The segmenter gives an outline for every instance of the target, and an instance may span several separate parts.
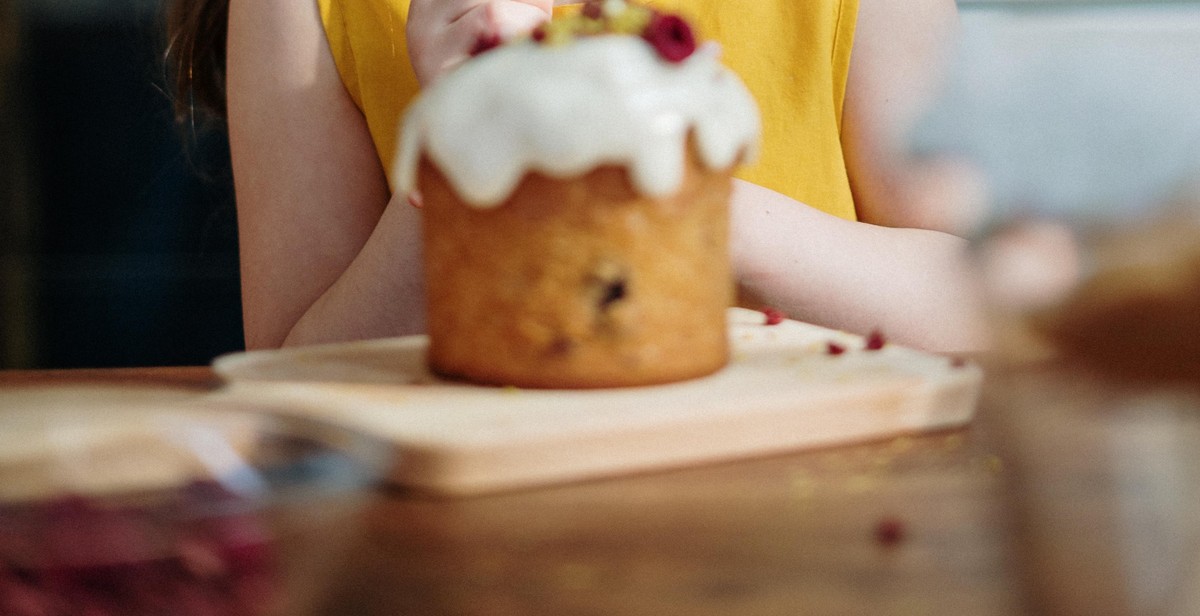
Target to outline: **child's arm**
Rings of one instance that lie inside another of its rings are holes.
[[[419,274],[418,212],[402,202],[388,207],[388,188],[362,116],[343,87],[326,42],[315,3],[290,0],[232,0],[228,34],[228,102],[231,149],[237,196],[246,343],[249,348],[274,347],[293,342],[313,342],[416,332],[423,329],[423,299]]]
[[[409,9],[406,36],[409,56],[421,85],[427,85],[439,76],[466,60],[478,42],[490,40],[497,41],[526,33],[550,18],[554,0],[412,0]]]
[[[865,0],[860,3],[843,113],[843,146],[859,219],[870,223],[895,227],[919,227],[961,232],[973,213],[952,209],[976,204],[945,204],[929,198],[926,169],[907,155],[912,129],[931,104],[946,74],[958,33],[958,16],[954,0]],[[942,167],[949,174],[957,169]],[[952,182],[959,178],[942,178]]]
[[[747,182],[737,181],[732,202],[732,254],[736,275],[744,291],[757,300],[781,309],[792,318],[864,334],[876,328],[896,342],[930,350],[947,352],[978,351],[986,346],[979,287],[972,270],[965,240],[936,230],[891,228],[844,220],[798,203],[786,196]]]
[[[418,210],[409,206],[402,195],[393,200],[362,115],[344,88],[328,47],[315,4],[288,0],[232,0],[229,17],[227,76],[230,140],[238,203],[245,336],[248,349],[413,333],[424,330]],[[549,19],[553,0],[412,0],[409,32],[423,38],[409,45],[422,59],[415,67],[427,82],[464,59],[480,35],[509,36]]]
[[[238,203],[245,336],[248,349],[415,333],[424,331],[424,299],[421,276],[419,211],[407,204],[403,195],[392,199],[363,116],[345,90],[328,47],[315,4],[290,0],[231,0],[228,37],[227,82],[231,150]],[[435,16],[457,18],[443,24],[447,41],[429,39],[417,46],[426,51],[427,80],[450,67],[468,51],[455,46],[476,40],[469,27],[499,28],[499,34],[548,18],[552,0],[413,0],[413,9],[429,28],[439,24],[430,12],[457,6],[463,14],[437,12]]]
[[[981,350],[986,344],[981,292],[965,241],[946,232],[958,232],[971,196],[969,186],[950,176],[939,185],[943,194],[926,192],[916,179],[930,176],[905,159],[907,133],[931,97],[958,21],[953,0],[871,0],[861,2],[843,117],[843,143],[860,223],[846,221],[797,203],[784,195],[743,182],[736,186],[733,207],[733,254],[741,287],[757,300],[778,306],[794,318],[862,333],[878,328],[893,340],[922,348],[941,351]]]

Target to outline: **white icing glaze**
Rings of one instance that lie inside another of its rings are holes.
[[[494,207],[505,201],[528,171],[560,178],[576,177],[604,163],[626,166],[638,191],[651,196],[665,196],[678,190],[683,178],[688,133],[692,131],[701,161],[712,169],[725,169],[737,163],[739,154],[756,155],[760,122],[756,103],[739,78],[719,63],[717,45],[708,43],[678,65],[662,60],[650,45],[633,36],[608,35],[582,38],[563,46],[543,46],[528,42],[507,45],[480,56],[440,79],[434,86],[422,93],[407,111],[401,131],[394,175],[396,188],[406,194],[416,189],[416,168],[423,152],[441,169],[463,200],[477,207]]]

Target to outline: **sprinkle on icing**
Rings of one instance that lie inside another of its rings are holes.
[[[504,202],[529,171],[559,178],[576,177],[604,164],[626,166],[637,190],[649,196],[667,196],[682,184],[689,133],[693,136],[701,161],[711,169],[724,169],[737,164],[739,155],[755,156],[759,131],[758,107],[738,77],[719,63],[719,48],[707,43],[677,63],[666,60],[641,37],[614,35],[579,37],[568,44],[553,46],[527,40],[504,45],[484,53],[446,75],[420,95],[405,114],[393,176],[398,190],[409,194],[416,189],[416,168],[423,154],[440,168],[463,200],[476,207],[495,207]]]
[[[620,34],[640,36],[656,50],[662,58],[670,62],[680,62],[696,51],[696,42],[690,24],[679,15],[660,11],[637,3],[623,0],[587,0],[580,12],[538,26],[530,35],[535,42],[551,45],[566,44],[578,37],[606,34]],[[476,44],[478,52],[488,51],[497,45]],[[479,55],[474,50],[471,55]]]

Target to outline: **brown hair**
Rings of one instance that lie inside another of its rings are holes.
[[[225,80],[226,38],[229,0],[174,0],[166,15],[168,43],[164,58],[170,92],[172,96],[176,120],[184,124],[211,117],[223,120],[226,112]]]

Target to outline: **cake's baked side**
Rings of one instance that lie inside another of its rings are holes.
[[[663,198],[649,198],[635,191],[624,168],[603,166],[577,179],[560,180],[530,173],[503,206],[482,210],[463,203],[437,167],[424,160],[419,171],[424,208],[430,367],[439,374],[489,384],[544,388],[590,388],[655,384],[703,376],[719,370],[729,359],[725,314],[734,297],[728,253],[728,199],[731,188],[730,170],[709,170],[690,155],[680,191]]]
[[[576,17],[543,25],[527,39],[503,45],[463,64],[424,91],[405,114],[395,165],[396,187],[422,203],[430,368],[440,375],[488,384],[543,388],[595,388],[657,384],[705,376],[728,363],[727,312],[735,297],[729,253],[729,202],[734,167],[755,155],[760,127],[757,107],[742,81],[720,63],[716,45],[696,45],[688,25],[678,16],[617,0],[590,0]]]

